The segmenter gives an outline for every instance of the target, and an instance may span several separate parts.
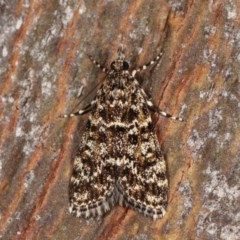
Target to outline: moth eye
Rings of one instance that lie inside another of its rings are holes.
[[[128,62],[124,61],[123,62],[123,70],[128,70],[129,69],[129,65]]]
[[[111,64],[111,69],[115,69],[115,62],[114,60]]]

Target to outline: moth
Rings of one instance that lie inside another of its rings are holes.
[[[100,68],[106,73],[106,77],[91,103],[81,110],[77,112],[63,117],[71,117],[84,114],[90,112],[89,118],[87,122],[77,154],[74,159],[72,175],[70,180],[69,189],[69,209],[75,216],[87,218],[101,216],[112,208],[116,204],[123,206],[132,208],[142,213],[155,219],[163,217],[166,211],[168,200],[168,181],[166,171],[166,164],[158,142],[151,116],[151,112],[157,112],[162,115],[177,120],[183,120],[180,118],[174,117],[156,108],[143,89],[135,77],[136,73],[146,69],[150,65],[156,63],[161,58],[162,53],[149,63],[138,68],[130,71],[128,62],[125,59],[123,49],[119,47],[117,59],[112,62],[109,70],[102,66],[91,57],[92,62]]]

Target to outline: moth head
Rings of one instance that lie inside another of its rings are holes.
[[[116,71],[128,70],[129,69],[129,65],[127,61],[123,60],[125,59],[124,51],[123,53],[123,49],[121,46],[118,50],[118,58],[114,61],[111,63],[111,69],[112,69]]]
[[[117,59],[118,60],[113,61],[111,64],[111,69],[115,70],[116,71],[128,70],[129,69],[129,65],[128,62]]]

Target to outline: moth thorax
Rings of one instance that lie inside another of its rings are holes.
[[[124,95],[125,97],[124,91],[121,89],[114,89],[112,93],[112,94],[115,100],[116,99],[121,99]]]

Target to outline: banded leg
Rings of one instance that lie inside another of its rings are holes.
[[[95,65],[103,71],[101,72],[107,73],[108,71],[108,69],[103,66],[98,62],[90,55],[88,55],[89,58],[93,63]]]
[[[157,107],[153,105],[153,103],[149,100],[147,100],[146,92],[142,91],[146,98],[146,101],[148,106],[150,110],[170,119],[180,121],[185,121],[180,117],[172,116],[172,115],[167,113],[163,111]],[[140,72],[147,69],[149,66],[154,64],[160,60],[163,55],[163,52],[162,52],[158,55],[152,60],[146,64],[141,66],[136,69],[135,68],[132,72],[132,77],[134,77],[138,71],[139,72]]]
[[[95,101],[92,101],[92,102],[82,109],[74,113],[69,114],[65,114],[59,117],[64,118],[68,118],[76,116],[85,115],[83,114],[87,113],[92,110],[93,106],[95,103]],[[98,62],[90,55],[88,55],[89,58],[93,63],[95,65],[103,71],[101,72],[107,73],[108,71],[108,69],[103,66]]]
[[[92,101],[92,102],[82,109],[74,113],[69,114],[65,114],[60,117],[65,118],[70,118],[76,116],[83,115],[87,113],[92,110],[93,106],[95,103],[95,101]]]
[[[141,90],[143,94],[145,97],[146,102],[149,109],[151,111],[155,113],[157,113],[167,118],[174,120],[180,121],[184,121],[183,118],[179,117],[173,116],[170,114],[164,111],[163,111],[158,107],[153,104],[153,103],[146,94],[144,90],[143,89]]]
[[[164,111],[163,111],[159,108],[155,106],[154,106],[152,102],[148,100],[147,103],[148,106],[150,110],[163,116],[170,119],[180,121],[184,121],[183,118],[175,116],[173,116],[170,114]]]
[[[152,60],[146,64],[141,66],[136,69],[135,68],[132,72],[132,76],[134,77],[135,76],[137,72],[141,72],[142,70],[146,70],[149,66],[154,64],[160,60],[163,54],[163,52],[162,52],[158,55]]]
[[[183,122],[185,120],[183,118],[175,116],[172,116],[172,115],[168,113],[163,111],[157,107],[154,109],[155,112],[165,117],[170,119],[179,121]]]

